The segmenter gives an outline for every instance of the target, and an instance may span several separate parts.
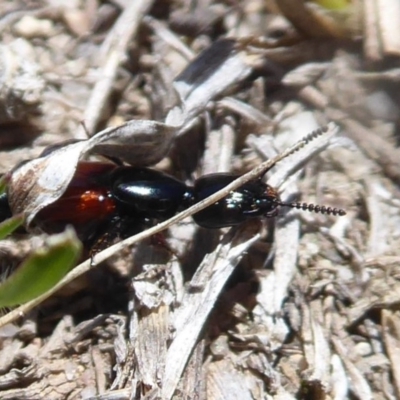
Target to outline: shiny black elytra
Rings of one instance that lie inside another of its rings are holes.
[[[104,235],[123,238],[143,230],[155,221],[163,221],[215,193],[236,179],[237,175],[226,173],[205,175],[196,180],[193,186],[189,186],[175,178],[162,172],[147,168],[123,167],[109,163],[93,162],[80,162],[73,178],[65,192],[58,200],[40,211],[32,223],[48,233],[61,232],[67,225],[73,225],[82,241],[91,246]],[[282,203],[275,189],[258,179],[246,183],[222,199],[193,216],[194,221],[202,227],[212,229],[237,225],[251,218],[270,217],[277,215],[279,207],[283,206],[336,215],[345,215],[344,210],[304,203]],[[7,201],[7,195],[0,195],[0,220],[12,216]]]

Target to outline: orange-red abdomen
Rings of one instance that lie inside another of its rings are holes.
[[[78,165],[78,168],[69,186],[65,192],[58,200],[42,209],[35,218],[34,223],[47,232],[55,232],[62,231],[68,225],[74,226],[78,233],[86,232],[89,228],[92,230],[106,221],[112,218],[116,210],[116,203],[110,193],[107,181],[107,174],[114,169],[114,165],[106,163],[91,163],[83,162]]]

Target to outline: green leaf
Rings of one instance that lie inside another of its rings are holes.
[[[71,268],[75,266],[81,252],[82,246],[72,229],[67,229],[64,233],[57,235],[50,236],[45,247],[37,251],[33,254],[5,281],[0,286],[0,307],[10,307],[28,302],[33,299],[49,290],[65,276]]]
[[[5,176],[6,175],[2,175],[0,178],[0,194],[4,193],[6,189],[7,184],[7,180]]]
[[[0,224],[0,240],[4,239],[6,237],[16,230],[17,228],[23,224],[24,220],[23,214],[19,214],[7,219],[1,223]]]
[[[317,3],[323,7],[327,9],[334,10],[344,10],[348,8],[350,4],[348,0],[314,0],[315,3]]]

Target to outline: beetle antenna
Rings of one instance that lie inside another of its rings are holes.
[[[325,214],[327,215],[342,216],[346,215],[346,211],[342,209],[335,208],[324,206],[317,205],[310,203],[309,205],[308,203],[294,202],[287,203],[278,201],[278,205],[286,207],[294,208],[312,212],[317,213]]]
[[[276,161],[259,176],[260,181],[268,171],[272,168],[280,161],[290,156],[299,151],[307,145],[312,141],[317,138],[329,131],[329,127],[330,126],[326,125],[311,132],[302,138],[296,143],[295,144],[290,152],[289,152],[282,158],[278,161]]]

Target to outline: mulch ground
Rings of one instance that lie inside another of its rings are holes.
[[[266,178],[285,201],[299,201],[347,210],[345,217],[281,208],[279,217],[252,220],[234,228],[221,231],[200,229],[190,217],[170,227],[165,236],[168,246],[147,239],[123,249],[12,322],[0,328],[0,399],[302,399],[400,399],[400,286],[398,280],[400,237],[399,185],[400,175],[399,95],[400,13],[393,1],[373,0],[318,2],[292,0],[108,1],[1,1],[0,6],[0,172],[5,173],[23,160],[37,158],[46,147],[67,140],[84,140],[102,130],[136,120],[170,123],[178,114],[170,110],[191,110],[155,167],[188,183],[205,174],[229,171],[241,175],[287,149],[309,133],[328,124],[328,133],[271,167]],[[12,273],[28,254],[43,245],[44,233],[17,234],[0,242],[0,267],[5,276]],[[330,10],[315,3],[340,4],[339,10]],[[209,99],[206,104],[192,105],[203,97]],[[230,83],[231,70],[238,74]]]

